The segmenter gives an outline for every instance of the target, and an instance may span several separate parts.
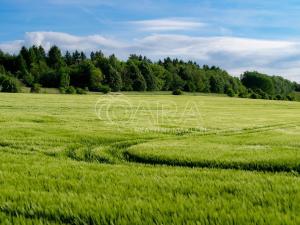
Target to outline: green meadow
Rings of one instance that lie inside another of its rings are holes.
[[[300,224],[300,102],[256,100],[206,95],[194,95],[172,96],[168,93],[157,92],[152,94],[133,93],[101,95],[18,94],[0,93],[0,224],[221,224]]]

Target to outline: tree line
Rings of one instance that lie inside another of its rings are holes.
[[[234,96],[267,99],[288,100],[294,100],[293,92],[300,91],[300,85],[278,76],[270,76],[256,72],[246,72],[239,78],[229,75],[226,71],[214,66],[210,67],[206,65],[201,67],[196,63],[191,61],[185,62],[181,60],[168,58],[154,62],[146,57],[135,55],[130,55],[127,61],[122,61],[113,55],[107,57],[100,51],[93,52],[87,57],[85,53],[77,51],[64,53],[56,46],[52,46],[48,52],[41,46],[33,46],[28,48],[22,47],[18,55],[13,55],[0,51],[0,91],[5,92],[19,92],[21,86],[25,86],[30,87],[32,92],[39,92],[41,87],[55,88],[59,88],[62,93],[84,93],[87,91],[102,92],[135,91],[172,91],[179,94],[183,91],[188,92],[197,92],[226,94],[233,97]]]

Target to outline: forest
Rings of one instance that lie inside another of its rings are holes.
[[[47,53],[42,46],[32,46],[28,48],[22,47],[17,55],[8,54],[0,50],[0,92],[21,92],[23,86],[29,87],[32,92],[40,92],[42,87],[49,88],[59,88],[61,93],[70,94],[83,94],[89,91],[106,93],[110,92],[129,91],[173,91],[173,94],[182,94],[182,92],[196,92],[225,94],[231,97],[236,97],[260,99],[283,100],[295,100],[295,91],[300,91],[300,84],[290,81],[279,76],[271,76],[254,71],[247,71],[238,78],[230,75],[228,72],[218,67],[205,65],[201,66],[194,62],[168,58],[154,62],[146,57],[137,55],[130,55],[127,61],[120,60],[114,55],[106,56],[100,51],[93,52],[88,56],[83,52],[76,51],[72,52],[67,51],[64,53],[56,46],[52,46]]]

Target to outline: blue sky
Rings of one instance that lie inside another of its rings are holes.
[[[293,80],[300,81],[300,37],[300,1],[292,0],[278,1],[264,0],[187,0],[183,1],[175,0],[96,0],[0,0],[0,49],[12,53],[16,53],[22,45],[40,44],[47,48],[54,44],[58,45],[64,50],[68,49],[73,50],[77,48],[88,53],[92,50],[101,49],[107,54],[114,53],[124,60],[130,53],[144,54],[155,60],[168,56],[197,61],[200,64],[218,65],[226,69],[235,76],[246,70],[257,70],[267,73],[281,75]]]

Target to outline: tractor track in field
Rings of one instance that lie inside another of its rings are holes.
[[[300,123],[278,123],[280,124],[275,124],[263,126],[252,127],[239,129],[219,130],[213,130],[205,132],[198,132],[196,131],[181,135],[183,137],[192,135],[201,137],[202,136],[212,136],[217,135],[228,136],[241,135],[245,134],[258,133],[279,129],[282,129],[296,127],[300,126]]]
[[[300,173],[300,164],[292,166],[291,165],[277,164],[265,162],[237,162],[239,161],[228,162],[212,160],[204,160],[196,162],[194,161],[185,161],[170,159],[165,159],[153,156],[154,157],[144,157],[133,153],[128,151],[130,147],[147,142],[147,141],[131,145],[127,148],[122,149],[123,160],[124,159],[129,162],[134,163],[139,163],[153,165],[159,165],[174,166],[194,168],[209,168],[228,169],[245,170],[250,171],[273,172],[290,172],[298,174]],[[274,130],[279,129],[283,129],[297,127],[300,125],[296,123],[280,123],[271,125],[243,129],[236,131],[229,131],[215,132],[207,134],[195,135],[200,137],[205,136],[212,136],[216,135],[229,136],[249,134],[265,132]],[[178,138],[179,137],[172,137],[170,138],[160,138],[148,141],[153,141],[170,140]],[[186,137],[191,135],[185,135],[180,138]]]
[[[92,150],[100,146],[86,146],[81,156],[78,156],[78,152],[83,149],[66,149],[63,155],[68,158],[73,160],[94,163],[103,163],[107,164],[124,163],[134,163],[154,165],[162,165],[183,167],[196,168],[209,168],[232,169],[256,171],[271,172],[293,172],[300,173],[300,165],[295,167],[274,164],[251,162],[225,162],[213,160],[191,161],[183,161],[176,159],[164,159],[157,157],[145,157],[133,153],[129,151],[131,147],[149,142],[163,141],[166,140],[183,139],[192,136],[199,137],[220,135],[221,136],[230,136],[250,134],[260,133],[280,129],[290,128],[299,126],[299,123],[280,123],[276,124],[272,124],[264,126],[252,127],[236,130],[229,130],[209,131],[204,133],[195,131],[181,135],[175,135],[167,137],[163,137],[144,139],[142,138],[119,141],[108,145],[102,151],[107,155],[104,157],[100,156]],[[7,143],[3,143],[0,147],[0,151],[4,151],[7,147]],[[38,152],[48,156],[57,157],[57,155],[52,155],[45,152]]]
[[[177,167],[198,168],[216,169],[235,170],[253,171],[260,172],[270,172],[274,173],[279,172],[287,172],[292,173],[298,175],[300,174],[300,164],[294,166],[290,166],[282,164],[271,164],[267,162],[242,162],[236,161],[228,162],[213,160],[189,161],[184,161],[160,158],[156,157],[148,157],[146,158],[129,152],[125,152],[126,157],[129,162],[136,163],[140,163],[148,165],[157,165]]]

